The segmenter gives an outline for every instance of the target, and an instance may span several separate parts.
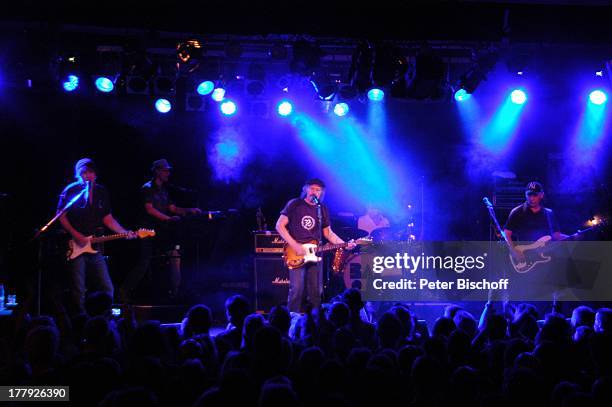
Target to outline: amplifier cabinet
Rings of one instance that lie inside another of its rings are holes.
[[[256,232],[254,235],[254,241],[255,253],[260,254],[282,254],[285,242],[278,233],[274,232],[266,231],[268,232]]]
[[[289,287],[289,271],[285,265],[282,257],[274,256],[260,256],[254,258],[255,303],[257,311],[269,312],[273,306],[282,304],[286,306]]]

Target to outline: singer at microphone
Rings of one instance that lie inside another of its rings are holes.
[[[335,234],[331,226],[329,208],[323,203],[325,194],[325,185],[323,181],[317,178],[311,178],[304,183],[300,196],[289,201],[282,210],[276,224],[276,229],[287,244],[286,250],[294,252],[296,256],[306,256],[306,250],[302,244],[315,242],[322,245],[324,239],[333,244],[341,244],[346,243]],[[321,304],[322,284],[322,268],[319,267],[320,261],[310,260],[288,271],[289,279],[289,289],[287,303],[290,312],[300,312],[303,302],[306,298],[314,309],[318,309]],[[351,242],[345,246],[349,249],[355,248],[355,243]]]
[[[79,246],[83,247],[91,243],[91,237],[101,229],[105,228],[117,234],[124,234],[129,240],[138,237],[135,233],[124,228],[113,216],[107,190],[104,186],[98,184],[94,186],[96,179],[96,167],[92,159],[84,158],[76,162],[74,176],[78,180],[65,187],[60,196],[57,208],[58,212],[62,211],[68,204],[78,200],[78,204],[72,205],[60,215],[58,219],[63,228],[69,233],[73,242]],[[108,272],[108,267],[101,252],[85,253],[71,260],[68,264],[72,281],[71,286],[71,294],[76,312],[84,312],[85,291],[94,289],[105,292],[109,298],[113,298],[114,289],[112,281]]]

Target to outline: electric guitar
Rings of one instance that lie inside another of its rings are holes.
[[[605,222],[598,223],[599,224],[577,232],[560,240],[552,242],[552,236],[548,235],[544,236],[532,243],[527,245],[517,245],[514,249],[519,252],[525,257],[525,261],[520,261],[511,254],[509,255],[512,265],[516,272],[521,273],[527,273],[539,264],[550,262],[552,258],[552,256],[546,254],[551,251],[561,242],[573,240],[586,232],[603,226]]]
[[[302,245],[306,253],[306,254],[302,256],[297,254],[291,246],[287,244],[284,247],[283,252],[284,250],[283,258],[287,267],[291,270],[299,268],[308,263],[316,263],[321,261],[320,253],[321,254],[328,251],[344,248],[348,246],[350,242],[347,242],[339,244],[331,244],[331,243],[321,246],[317,245],[316,239]],[[372,243],[372,238],[361,238],[353,242],[359,245],[367,245]]]
[[[69,248],[67,254],[67,259],[71,260],[75,259],[84,253],[90,253],[94,254],[98,251],[92,248],[92,244],[100,243],[108,241],[127,238],[128,234],[126,233],[95,237],[89,236],[88,242],[84,245],[79,245],[73,238],[68,242]],[[145,238],[154,237],[156,233],[154,230],[146,229],[140,229],[135,232],[138,238]]]

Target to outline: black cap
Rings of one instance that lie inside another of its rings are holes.
[[[321,179],[317,178],[310,178],[312,179],[308,179],[305,183],[305,185],[317,185],[323,188],[325,188],[326,187],[324,182]]]
[[[534,193],[539,193],[544,192],[542,184],[538,183],[540,182],[533,181],[529,183],[528,183],[526,187],[526,191],[525,192],[529,194]]]
[[[86,168],[96,172],[96,168],[94,163],[92,159],[88,158],[81,158],[75,165],[75,176],[79,176],[82,171]]]
[[[155,161],[154,161],[151,168],[152,171],[161,170],[169,170],[173,168],[171,167],[166,159],[160,159]]]

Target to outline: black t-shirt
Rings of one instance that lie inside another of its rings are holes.
[[[111,207],[106,188],[96,183],[93,188],[92,204],[89,204],[85,194],[76,201],[67,212],[66,215],[70,223],[77,231],[86,236],[94,235],[98,229],[104,226],[102,218],[111,213]],[[58,211],[60,210],[85,188],[85,184],[78,182],[74,182],[66,187],[61,194],[58,206]]]
[[[169,209],[170,205],[175,204],[170,197],[168,190],[163,185],[160,187],[152,181],[150,181],[141,186],[141,193],[143,204],[151,203],[154,208],[166,215],[172,216]],[[161,223],[157,219],[145,212],[143,220],[147,225],[152,226]]]
[[[308,204],[302,198],[296,198],[289,201],[282,210],[280,214],[287,216],[289,220],[287,227],[290,234],[297,242],[302,243],[319,239],[319,223],[317,213],[317,206]],[[323,228],[330,227],[329,214],[329,210],[325,204],[321,204],[322,223]]]
[[[559,232],[560,228],[552,210],[547,208],[541,208],[538,212],[534,212],[529,208],[527,204],[522,204],[511,211],[504,228],[512,232],[512,240],[525,242],[530,241],[535,241],[545,235],[550,235],[555,232]]]

